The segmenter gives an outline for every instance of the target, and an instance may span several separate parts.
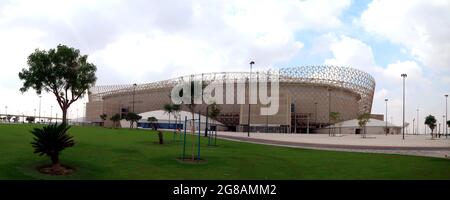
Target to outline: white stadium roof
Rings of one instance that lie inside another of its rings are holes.
[[[162,110],[157,110],[155,111],[146,112],[138,114],[143,118],[139,121],[142,122],[147,122],[148,117],[155,117],[160,123],[163,122],[165,123],[169,121],[169,114],[166,112]],[[184,122],[185,117],[186,115],[188,120],[192,118],[192,116],[190,112],[184,111],[180,111],[178,116],[179,116],[178,120],[180,119]],[[223,124],[210,118],[208,118],[208,122],[211,123],[215,122],[215,124],[219,125]],[[171,123],[175,123],[175,117],[174,113],[171,113],[170,116]],[[201,124],[206,122],[206,118],[204,115],[200,115]],[[195,119],[198,119],[198,113],[195,113]]]

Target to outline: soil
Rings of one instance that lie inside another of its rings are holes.
[[[71,167],[63,165],[56,169],[52,168],[52,166],[50,165],[44,165],[46,166],[41,166],[37,168],[38,171],[44,174],[52,175],[56,175],[60,176],[69,175],[75,172],[75,169]]]
[[[176,160],[181,163],[194,164],[203,164],[207,163],[207,161],[203,159],[198,160],[196,157],[195,160],[192,160],[190,156],[189,158],[187,157],[183,159],[180,157],[181,158],[177,158]]]

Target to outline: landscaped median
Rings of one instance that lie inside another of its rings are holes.
[[[33,136],[30,132],[35,125],[15,125],[1,124],[0,129],[0,179],[450,179],[450,160],[444,159],[424,157],[380,154],[341,152],[280,147],[223,140],[219,140],[217,147],[208,147],[207,138],[201,137],[201,154],[204,162],[197,163],[181,162],[177,160],[182,154],[182,144],[177,136],[174,142],[172,132],[165,132],[165,144],[158,144],[158,136],[156,132],[147,130],[115,129],[96,127],[71,127],[68,133],[74,137],[75,145],[63,151],[60,157],[61,164],[73,167],[75,172],[70,175],[62,176],[55,176],[42,174],[36,169],[40,166],[50,164],[50,160],[46,157],[40,157],[34,154],[31,144]],[[187,137],[189,145],[191,137]]]

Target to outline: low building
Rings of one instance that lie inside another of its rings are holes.
[[[328,126],[323,128],[316,131],[316,133],[328,134],[330,130],[331,131],[335,131],[336,134],[359,134],[364,133],[362,129],[359,125],[357,119],[354,119],[350,120],[339,122],[331,126]],[[367,124],[366,125],[366,134],[386,134],[385,130],[386,126],[388,130],[388,134],[401,134],[402,126],[400,125],[396,125],[389,123],[386,124],[386,121],[371,118]]]

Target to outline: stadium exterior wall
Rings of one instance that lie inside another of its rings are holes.
[[[358,114],[365,112],[370,113],[372,105],[373,95],[375,87],[375,80],[368,74],[359,70],[346,67],[326,66],[307,66],[301,67],[281,69],[275,72],[271,71],[255,73],[251,76],[267,75],[270,80],[271,74],[278,73],[280,84],[280,102],[279,111],[276,115],[270,116],[260,115],[260,109],[263,105],[251,105],[251,125],[252,131],[289,132],[304,132],[308,126],[311,130],[330,124],[329,112],[339,112],[342,120],[346,120],[356,118]],[[170,91],[178,83],[188,80],[202,80],[207,83],[220,79],[246,83],[251,74],[244,72],[224,72],[193,75],[146,84],[140,84],[135,87],[131,85],[105,86],[97,86],[90,89],[89,100],[86,106],[87,119],[94,123],[101,122],[99,117],[103,112],[109,116],[119,113],[133,112],[133,93],[134,95],[134,112],[139,113],[162,109],[163,105],[170,102]],[[224,124],[232,131],[246,131],[248,104],[224,104],[219,106],[221,113],[217,120]],[[195,111],[206,115],[206,104],[202,104],[195,107]],[[111,120],[105,120],[105,126],[112,126]],[[182,110],[189,111],[186,107],[182,106]],[[235,84],[235,103],[237,97]]]

